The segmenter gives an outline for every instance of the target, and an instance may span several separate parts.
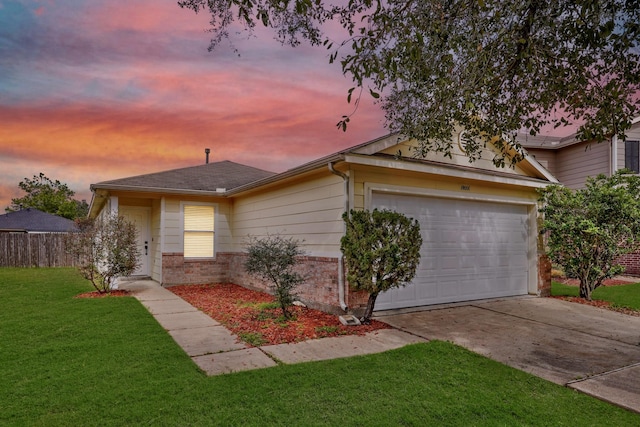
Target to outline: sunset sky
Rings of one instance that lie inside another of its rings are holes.
[[[267,32],[251,40],[242,35],[233,40],[241,56],[225,45],[209,53],[208,16],[179,8],[176,0],[0,0],[0,214],[13,197],[22,196],[17,183],[40,173],[68,184],[79,199],[90,201],[90,183],[204,163],[204,148],[212,148],[211,161],[230,160],[277,172],[385,134],[382,112],[366,97],[346,134],[334,126],[353,107],[345,102],[351,82],[342,75],[338,64],[328,65],[327,51],[321,48],[280,46]]]

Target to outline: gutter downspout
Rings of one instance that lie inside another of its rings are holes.
[[[345,301],[345,289],[344,266],[344,254],[339,257],[338,269],[339,303],[341,308],[347,313],[348,307]],[[342,178],[344,183],[344,196],[345,200],[344,202],[345,206],[344,208],[346,213],[349,213],[349,179],[348,175],[334,169],[334,162],[328,162],[328,168],[332,174],[336,175]],[[343,236],[346,232],[346,225],[343,221]]]

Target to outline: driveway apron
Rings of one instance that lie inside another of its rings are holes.
[[[640,317],[635,317],[589,306],[548,298],[524,297],[473,303],[401,314],[381,313],[376,318],[399,329],[426,339],[449,341],[490,358],[561,385],[565,385],[640,413]]]

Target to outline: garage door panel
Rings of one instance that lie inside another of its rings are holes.
[[[436,291],[437,291],[436,295],[440,298],[447,298],[456,297],[460,292],[459,279],[449,279],[443,278],[439,283],[435,285]],[[430,295],[425,293],[422,300],[429,299]]]
[[[413,218],[419,218],[423,243],[421,250],[421,260],[414,279],[410,285],[380,294],[376,303],[377,310],[526,294],[528,275],[529,220],[526,206],[392,194],[374,193],[372,204],[374,208],[395,210]]]

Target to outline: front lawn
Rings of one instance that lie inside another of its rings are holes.
[[[592,292],[592,299],[599,301],[607,301],[614,307],[628,308],[636,311],[640,310],[640,283],[623,285],[601,286]],[[551,294],[554,296],[579,297],[579,286],[566,285],[558,282],[552,282]]]
[[[0,269],[0,421],[0,425],[101,425],[345,425],[568,425],[640,425],[640,416],[497,363],[448,343],[436,342],[414,345],[377,355],[277,367],[214,377],[205,376],[136,299],[129,297],[111,297],[96,299],[75,299],[74,295],[91,290],[91,286],[67,269]]]

